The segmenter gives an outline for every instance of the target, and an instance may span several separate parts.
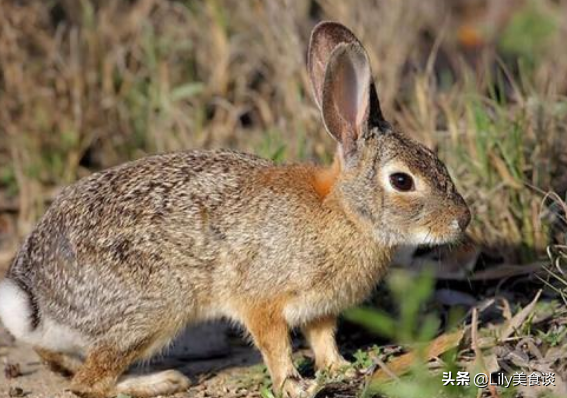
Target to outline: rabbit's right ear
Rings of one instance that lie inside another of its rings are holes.
[[[353,43],[351,44],[341,44],[335,48],[328,63],[323,84],[321,109],[324,123],[327,130],[341,145],[343,158],[347,161],[356,154],[358,138],[368,130],[371,103],[370,94],[373,89],[371,72],[367,56],[363,48],[359,44]]]

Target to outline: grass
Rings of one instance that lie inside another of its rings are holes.
[[[335,145],[324,130],[311,96],[311,89],[305,68],[306,48],[311,28],[321,19],[337,20],[353,28],[368,49],[384,113],[397,127],[439,151],[475,216],[469,233],[482,249],[506,264],[527,263],[547,256],[554,265],[542,282],[566,303],[567,279],[559,270],[567,261],[567,242],[564,199],[567,191],[567,55],[564,50],[567,3],[550,0],[509,0],[505,2],[464,2],[375,0],[351,3],[328,0],[300,0],[292,2],[210,0],[201,2],[140,0],[131,2],[54,0],[47,2],[3,2],[0,21],[0,210],[4,200],[17,203],[17,235],[28,233],[59,188],[98,170],[152,153],[193,148],[229,147],[254,153],[280,162],[304,160],[330,163]],[[395,308],[390,312],[363,307],[349,312],[345,317],[374,331],[385,339],[407,346],[430,341],[440,330],[440,315],[424,306],[435,287],[432,275],[426,273],[416,280],[406,275],[394,274],[387,285]],[[378,388],[379,393],[398,397],[433,396],[439,392],[439,373],[424,372],[425,360],[395,383]],[[536,325],[524,334],[537,336],[547,348],[561,345],[567,333],[563,325]],[[356,367],[369,367],[381,354],[379,348],[355,353]],[[443,390],[449,396],[476,396],[476,390],[455,388]],[[445,369],[457,369],[459,358],[456,352],[445,359]],[[451,319],[463,320],[463,314],[452,314]],[[263,396],[270,397],[267,384]]]
[[[439,319],[432,313],[422,314],[423,303],[429,298],[433,291],[433,273],[425,272],[415,278],[411,277],[407,272],[397,271],[391,273],[387,281],[388,286],[392,294],[392,301],[398,305],[397,312],[399,316],[395,318],[382,310],[360,307],[347,311],[344,315],[347,320],[360,324],[380,335],[403,344],[429,341],[436,335],[439,327]]]
[[[359,323],[396,344],[401,344],[411,356],[411,360],[399,361],[402,357],[387,357],[381,348],[375,346],[368,349],[355,351],[353,367],[363,369],[378,369],[366,382],[359,396],[368,398],[373,397],[408,398],[417,396],[428,397],[515,397],[530,393],[530,388],[526,389],[512,383],[508,387],[494,386],[487,389],[479,388],[473,384],[474,376],[481,373],[492,376],[493,380],[513,377],[515,373],[532,374],[534,370],[546,372],[561,369],[561,362],[555,355],[565,349],[567,330],[565,323],[559,320],[565,315],[564,304],[556,300],[537,301],[538,294],[532,303],[525,306],[517,305],[511,307],[507,301],[504,306],[512,309],[510,314],[495,319],[493,313],[491,321],[480,320],[482,310],[474,309],[472,319],[468,316],[451,327],[463,330],[459,345],[447,345],[439,350],[439,339],[431,340],[438,332],[438,322],[428,323],[425,319],[438,319],[436,314],[427,307],[435,288],[427,282],[427,276],[411,277],[404,273],[394,273],[389,279],[389,290],[400,308],[396,311],[369,309],[356,309],[345,314],[348,320]],[[470,378],[468,385],[444,385],[443,381],[447,372],[451,372],[453,378],[460,372],[467,372]],[[548,390],[540,391],[537,396],[560,397],[563,390],[555,388]],[[511,353],[526,357],[524,361],[509,360]],[[442,355],[430,353],[434,344]],[[399,301],[400,292],[405,292],[405,300]],[[377,376],[385,370],[388,377]],[[560,378],[562,374],[560,370],[555,377]],[[389,329],[383,325],[395,325]],[[526,348],[525,344],[530,344],[531,348]]]

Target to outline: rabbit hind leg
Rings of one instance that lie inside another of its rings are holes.
[[[172,394],[185,389],[189,386],[189,379],[179,372],[171,370],[147,375],[122,375],[134,361],[147,358],[158,349],[162,341],[154,336],[136,344],[130,344],[128,350],[120,349],[117,344],[99,345],[88,352],[84,363],[73,377],[70,390],[77,395],[86,398],[100,398],[113,397],[121,393],[138,397],[149,397]]]
[[[84,398],[104,398],[116,396],[116,384],[119,378],[132,362],[138,358],[143,350],[145,345],[138,344],[132,345],[126,350],[122,350],[116,345],[106,344],[108,345],[99,345],[91,349],[87,354],[85,361],[75,374],[71,382],[70,390],[77,395]]]
[[[69,355],[53,351],[40,347],[34,347],[35,351],[44,363],[49,367],[51,371],[58,373],[66,377],[73,376],[78,370],[81,367],[82,363],[80,360]]]
[[[115,393],[138,397],[142,398],[147,397],[152,397],[160,395],[170,395],[185,390],[189,387],[190,383],[189,379],[179,371],[173,370],[164,371],[142,375],[135,374],[122,376],[119,380],[116,386]],[[172,333],[161,333],[156,335],[152,343],[147,345],[145,349],[141,351],[138,359],[146,359],[150,358],[164,347],[170,345]]]

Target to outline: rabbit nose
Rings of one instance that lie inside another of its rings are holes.
[[[467,206],[464,211],[460,214],[457,220],[459,227],[461,231],[464,231],[470,223],[471,219],[471,213]]]

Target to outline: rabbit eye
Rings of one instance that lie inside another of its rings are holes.
[[[414,189],[414,184],[413,180],[411,176],[405,173],[394,173],[390,175],[390,182],[393,188],[401,192],[406,192],[410,191]]]

